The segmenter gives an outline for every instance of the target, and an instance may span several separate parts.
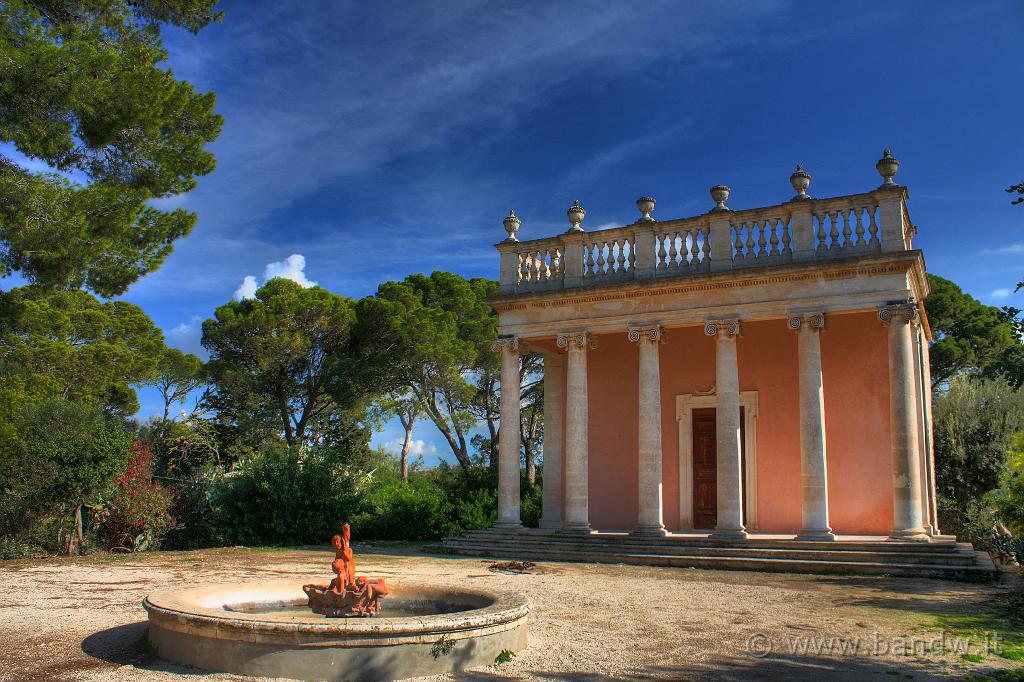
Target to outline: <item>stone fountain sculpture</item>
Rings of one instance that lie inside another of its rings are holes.
[[[350,525],[346,523],[342,525],[341,534],[333,536],[332,541],[336,554],[332,567],[336,576],[329,585],[308,584],[303,586],[303,590],[307,596],[309,606],[313,612],[330,617],[363,617],[381,614],[381,601],[388,593],[388,589],[383,578],[370,579],[364,576],[356,576],[352,551],[350,547]]]

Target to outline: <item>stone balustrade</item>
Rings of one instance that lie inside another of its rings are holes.
[[[642,216],[635,224],[587,233],[581,228],[585,212],[577,201],[568,213],[571,230],[558,236],[525,241],[515,238],[521,223],[512,211],[504,223],[510,237],[497,245],[501,257],[500,289],[503,294],[552,290],[630,280],[641,280],[907,250],[911,249],[914,230],[906,210],[907,190],[891,180],[899,163],[887,152],[876,166],[886,182],[871,192],[821,199],[806,194],[811,178],[800,166],[790,179],[798,194],[786,203],[761,208],[732,210],[725,206],[731,189],[717,185],[710,191],[717,205],[706,214],[678,219],[658,220],[649,216],[656,202],[648,196],[637,200]]]

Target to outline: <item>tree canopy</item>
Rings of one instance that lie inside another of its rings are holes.
[[[25,156],[45,162],[54,172],[33,172],[0,153],[0,276],[17,270],[31,283],[64,289],[84,287],[104,296],[118,295],[143,274],[154,271],[170,252],[174,241],[190,232],[196,215],[181,209],[161,210],[149,200],[184,193],[195,187],[195,178],[214,170],[214,156],[204,148],[220,134],[221,117],[214,113],[214,94],[196,92],[190,83],[176,79],[170,69],[161,66],[168,57],[160,37],[161,24],[171,24],[195,32],[217,19],[216,0],[9,0],[0,5],[0,140],[13,144]]]
[[[351,366],[349,351],[354,344],[352,333],[356,318],[354,301],[317,287],[304,288],[289,279],[271,279],[255,293],[255,298],[233,301],[217,308],[214,318],[204,322],[202,343],[210,352],[209,375],[215,391],[214,401],[226,417],[244,422],[251,419],[273,424],[289,445],[303,444],[332,429],[331,418],[339,407],[339,397],[351,394],[348,375],[340,366]]]
[[[490,346],[496,336],[497,317],[487,303],[487,299],[496,293],[497,283],[486,279],[465,279],[455,274],[437,271],[429,275],[411,275],[401,282],[388,282],[381,285],[376,295],[360,301],[358,308],[362,337],[370,348],[368,355],[375,356],[375,364],[387,368],[388,381],[396,389],[409,391],[444,437],[463,470],[471,469],[470,433],[479,421],[474,409],[478,391],[473,380],[486,364],[495,362]]]
[[[10,374],[20,376],[24,390],[37,395],[50,395],[98,405],[122,415],[132,415],[139,407],[133,386],[149,381],[165,349],[163,335],[139,307],[123,301],[101,301],[84,291],[43,291],[34,287],[23,287],[0,293],[0,367]]]
[[[1019,385],[1024,379],[1019,369],[1024,365],[1024,350],[1015,321],[1016,311],[987,306],[963,291],[955,283],[935,275],[928,275],[931,293],[924,302],[934,337],[930,350],[932,381],[933,387],[943,385],[960,372],[971,372],[990,376],[1003,375],[1012,385]]]

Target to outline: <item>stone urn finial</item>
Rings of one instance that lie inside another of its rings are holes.
[[[883,157],[877,161],[876,168],[879,173],[884,179],[883,187],[893,187],[898,186],[893,179],[899,168],[899,162],[896,158],[892,156],[890,149],[886,148],[883,152]]]
[[[508,234],[508,236],[505,241],[512,242],[519,241],[516,236],[516,233],[521,225],[521,221],[515,214],[514,209],[510,209],[509,215],[503,220],[504,228]]]
[[[582,223],[586,212],[581,206],[578,200],[575,200],[572,206],[568,209],[567,214],[570,224],[569,232],[583,232]]]
[[[728,186],[722,185],[717,185],[710,188],[710,194],[712,198],[716,203],[715,207],[711,209],[712,212],[729,211],[731,210],[725,204],[729,197],[732,190]]]
[[[656,220],[649,214],[655,209],[656,201],[653,197],[647,196],[642,196],[636,200],[636,204],[641,214],[641,217],[638,222],[651,222]]]
[[[790,181],[793,188],[797,193],[792,200],[807,200],[813,198],[807,194],[807,190],[810,184],[812,176],[804,170],[803,166],[798,164],[796,169],[790,177]]]

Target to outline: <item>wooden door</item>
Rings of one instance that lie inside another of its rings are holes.
[[[717,444],[715,408],[705,408],[692,410],[693,466],[693,511],[694,527],[698,529],[713,529],[717,522],[717,460],[716,456]]]

